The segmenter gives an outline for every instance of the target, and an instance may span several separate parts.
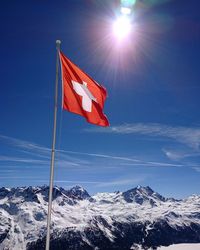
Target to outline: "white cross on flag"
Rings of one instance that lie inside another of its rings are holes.
[[[100,85],[73,63],[60,51],[60,57],[62,74],[63,96],[63,109],[67,110],[85,117],[88,122],[96,125],[103,126],[110,126],[107,118],[103,112],[104,103],[107,96],[106,89]]]

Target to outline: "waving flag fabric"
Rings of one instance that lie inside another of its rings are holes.
[[[78,114],[86,118],[86,120],[90,123],[101,126],[110,126],[107,118],[103,112],[104,103],[107,96],[106,89],[100,85],[88,75],[84,72],[67,58],[61,51],[60,53],[61,69],[62,73],[63,99],[63,109],[67,110],[74,113]]]

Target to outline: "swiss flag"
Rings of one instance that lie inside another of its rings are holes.
[[[60,58],[62,75],[63,97],[63,109],[67,110],[85,117],[88,122],[96,125],[103,126],[110,126],[107,118],[103,112],[104,103],[107,95],[106,89],[100,85],[73,63],[60,51]]]

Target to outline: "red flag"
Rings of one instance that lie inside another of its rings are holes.
[[[61,52],[60,53],[61,68],[62,74],[63,96],[63,109],[67,110],[85,117],[88,122],[96,125],[103,126],[110,126],[107,118],[103,112],[104,103],[107,95],[106,89],[100,85],[88,75],[85,73],[73,63]]]

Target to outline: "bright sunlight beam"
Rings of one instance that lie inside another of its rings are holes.
[[[114,23],[113,26],[113,30],[114,34],[118,40],[121,40],[128,36],[129,32],[130,34],[131,28],[131,22],[128,16],[124,15],[120,16]]]

